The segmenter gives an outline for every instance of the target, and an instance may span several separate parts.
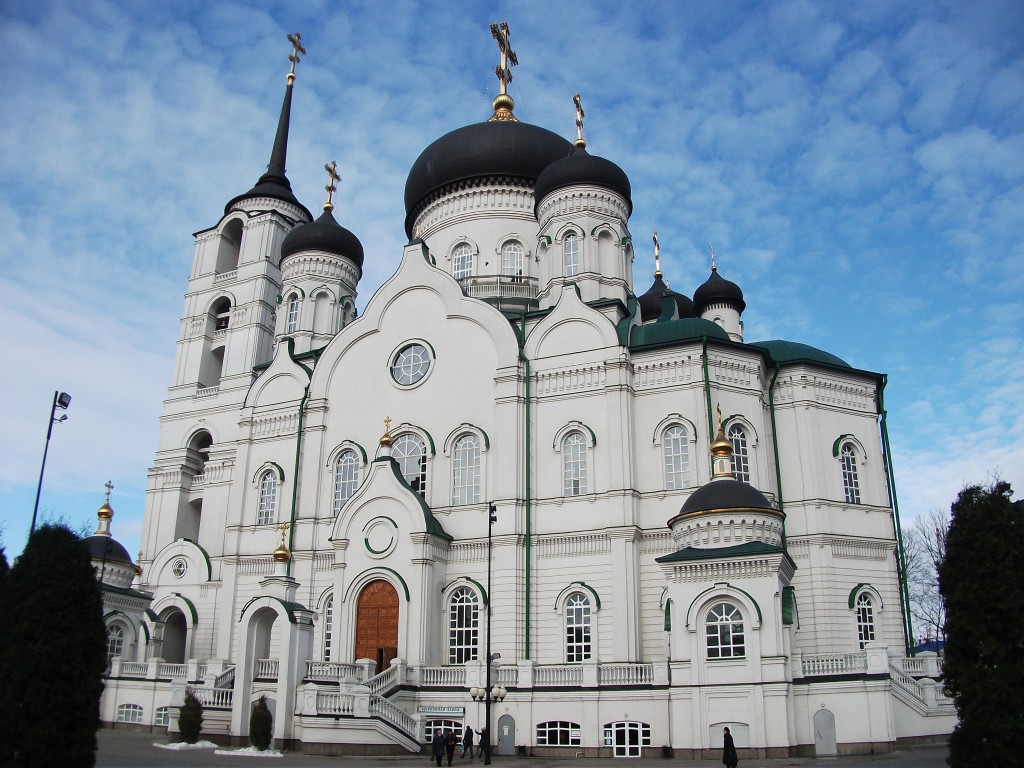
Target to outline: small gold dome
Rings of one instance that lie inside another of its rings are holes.
[[[109,504],[109,501],[105,501],[103,505],[98,509],[97,514],[98,518],[102,519],[109,520],[114,516],[114,512],[112,508]]]
[[[283,543],[275,549],[273,556],[273,561],[280,563],[285,563],[289,562],[291,558],[291,554],[286,545]]]
[[[386,433],[380,438],[379,445],[385,447],[391,447],[393,444],[393,440],[390,434]]]
[[[714,456],[731,456],[733,452],[733,447],[731,442],[724,435],[721,429],[718,432],[714,441],[711,445],[711,454]]]

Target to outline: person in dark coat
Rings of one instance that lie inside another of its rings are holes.
[[[447,758],[447,765],[451,767],[458,740],[452,729],[446,729],[445,734],[444,746]]]
[[[441,766],[445,748],[445,736],[443,731],[439,728],[435,729],[433,738],[431,743],[432,749],[432,753],[438,767],[439,768]]]
[[[464,758],[468,755],[471,760],[474,758],[474,732],[472,728],[467,725],[463,737],[463,743],[462,758]]]
[[[489,733],[486,726],[481,728],[478,734],[479,752],[485,759],[489,757],[490,752]]]
[[[728,727],[725,727],[723,733],[723,757],[722,762],[728,768],[736,768],[738,761],[737,754],[733,738]]]

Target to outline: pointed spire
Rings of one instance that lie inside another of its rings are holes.
[[[573,98],[576,114],[575,120],[577,131],[577,138],[575,142],[575,146],[580,149],[585,149],[586,145],[586,141],[583,136],[583,125],[585,114],[582,108],[581,101],[581,95],[578,91]]]
[[[661,278],[663,274],[660,268],[660,245],[657,230],[653,234],[655,269],[654,275],[655,279]]]
[[[110,496],[114,486],[109,479],[105,485],[106,491],[105,500],[103,504],[97,511],[98,525],[96,530],[93,535],[111,537],[110,525],[114,512],[110,504]]]
[[[271,155],[267,170],[258,180],[255,186],[246,193],[231,200],[225,208],[225,213],[238,202],[256,197],[268,197],[290,203],[300,208],[312,220],[311,213],[296,199],[286,175],[286,161],[293,87],[295,76],[295,67],[300,60],[299,56],[307,53],[301,42],[301,33],[286,36],[294,49],[288,58],[291,64],[286,77],[287,84]]]

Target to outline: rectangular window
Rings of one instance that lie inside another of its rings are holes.
[[[537,724],[537,731],[536,742],[538,746],[579,746],[581,742],[581,729],[579,724],[566,721],[549,721]]]

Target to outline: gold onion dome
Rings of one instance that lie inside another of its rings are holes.
[[[720,425],[718,432],[715,439],[711,445],[711,454],[716,457],[725,456],[731,456],[733,452],[733,447],[731,442],[726,438]]]
[[[110,520],[114,516],[114,512],[107,499],[97,511],[97,517],[106,520]]]
[[[286,545],[282,542],[274,551],[273,556],[273,561],[280,563],[285,563],[289,562],[291,558],[291,554]]]

